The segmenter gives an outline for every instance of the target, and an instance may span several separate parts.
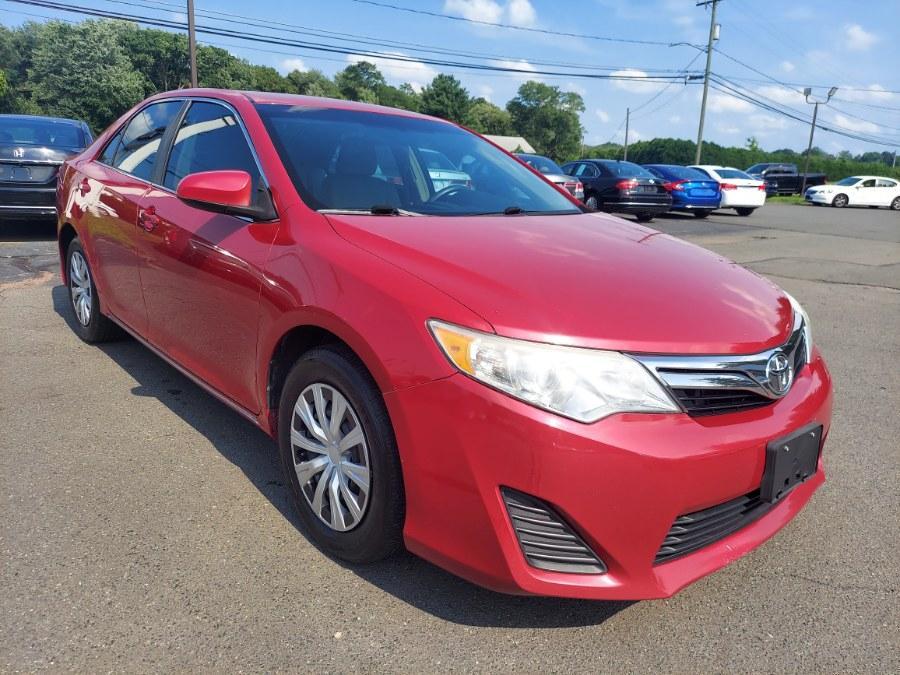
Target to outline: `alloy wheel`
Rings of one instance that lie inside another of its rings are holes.
[[[848,197],[842,194],[839,194],[834,198],[832,203],[835,208],[841,208],[845,207],[848,203]]]
[[[74,251],[70,257],[69,274],[69,280],[71,299],[76,318],[84,326],[88,326],[91,320],[92,304],[92,287],[89,269],[85,257],[78,251]]]
[[[900,211],[900,197],[896,197],[892,202],[890,206],[892,210]]]
[[[367,509],[371,489],[369,454],[364,432],[356,412],[346,398],[332,386],[322,383],[313,383],[302,391],[295,404],[291,428],[291,445],[294,467],[301,490],[308,504],[317,517],[331,529],[340,532],[350,531],[360,523]]]

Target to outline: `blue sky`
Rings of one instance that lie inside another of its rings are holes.
[[[804,84],[823,85],[813,91],[823,98],[828,86],[840,87],[830,105],[819,109],[822,122],[900,144],[900,99],[899,48],[895,33],[900,23],[900,2],[885,0],[850,2],[843,0],[721,0],[716,21],[722,25],[718,49],[787,86],[775,82],[716,52],[712,69],[765,100],[789,106],[808,116],[812,109],[797,90]],[[639,45],[569,37],[487,26],[374,6],[351,0],[259,0],[195,0],[196,9],[231,13],[329,31],[483,54],[493,62],[523,69],[547,69],[574,72],[575,68],[533,66],[532,60],[607,67],[637,76],[655,69],[681,70],[696,56],[692,69],[702,69],[705,57],[691,46]],[[705,44],[710,12],[688,0],[379,0],[385,3],[483,21],[554,31],[663,42]],[[676,83],[668,86],[654,82],[580,79],[564,75],[534,77],[582,94],[587,108],[582,118],[587,144],[623,139],[625,107],[636,109],[631,122],[631,140],[665,136],[696,138],[701,86]],[[731,95],[710,91],[705,138],[727,145],[741,145],[752,134],[765,149],[789,147],[799,150],[806,146],[810,126],[758,108]],[[387,60],[377,63],[391,83],[426,84],[438,71],[453,72],[474,95],[484,96],[502,107],[514,94],[526,75],[477,72]],[[359,57],[317,53],[286,47],[242,44],[238,39],[200,37],[252,62],[274,66],[280,70],[316,68],[331,75]],[[142,7],[102,0],[72,0],[74,4],[181,20],[180,1],[138,0]],[[895,149],[816,130],[816,144],[831,152]],[[0,1],[0,21],[8,25],[30,19],[20,12],[74,19],[78,16]],[[369,48],[417,56],[413,47],[388,45]],[[198,23],[215,23],[198,16]]]

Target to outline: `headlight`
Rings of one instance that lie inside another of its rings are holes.
[[[805,363],[811,363],[812,357],[813,342],[810,318],[806,312],[797,300],[787,292],[785,292],[793,308],[795,318],[794,323],[795,328],[798,319],[803,322],[803,327],[805,354]]]
[[[638,362],[619,352],[559,346],[507,338],[432,320],[427,323],[440,347],[453,365],[472,378],[530,404],[581,422],[593,422],[617,412],[676,412],[680,410],[673,402],[661,384]]]

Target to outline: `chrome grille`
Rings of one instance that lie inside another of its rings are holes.
[[[790,337],[782,346],[753,355],[674,356],[637,354],[631,355],[650,370],[666,387],[685,412],[691,415],[706,415],[742,411],[769,404],[783,396],[775,393],[768,386],[767,366],[771,357],[779,352],[783,353],[791,365],[795,378],[806,363],[803,319],[797,315]]]

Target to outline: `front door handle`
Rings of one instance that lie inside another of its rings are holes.
[[[156,214],[155,207],[149,206],[145,209],[140,209],[138,216],[138,225],[147,232],[152,232],[159,223],[159,218]]]

